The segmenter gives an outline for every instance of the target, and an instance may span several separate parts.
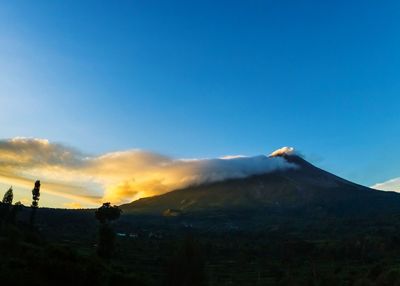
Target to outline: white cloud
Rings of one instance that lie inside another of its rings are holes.
[[[269,157],[277,157],[288,154],[293,154],[295,153],[295,149],[292,147],[283,147],[281,148],[276,150],[270,154],[269,153]]]
[[[378,183],[370,187],[379,190],[385,191],[389,191],[400,192],[400,176],[399,178],[395,178],[384,182],[382,183]]]
[[[15,138],[0,141],[0,183],[26,187],[31,186],[34,179],[42,179],[42,190],[80,203],[84,202],[97,203],[104,201],[110,201],[114,203],[125,203],[143,197],[161,194],[176,189],[192,185],[235,178],[241,178],[288,168],[293,168],[297,166],[287,162],[283,157],[268,157],[263,155],[254,157],[238,156],[228,156],[212,159],[175,159],[160,154],[138,150],[132,150],[108,153],[98,156],[90,156],[64,145],[51,143],[42,139]]]

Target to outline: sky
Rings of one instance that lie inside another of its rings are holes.
[[[12,144],[14,138],[39,138],[53,146],[92,160],[134,150],[143,150],[169,160],[215,158],[231,155],[244,155],[253,158],[284,146],[293,146],[314,164],[345,178],[367,186],[390,186],[391,191],[400,189],[400,153],[398,146],[400,130],[400,3],[396,1],[134,1],[0,1],[0,139],[6,151]],[[43,199],[51,206],[71,206],[78,203],[75,197],[67,199],[55,191]],[[0,181],[0,187],[7,188],[9,180]],[[42,141],[33,140],[28,140],[29,147]],[[19,166],[26,171],[25,160]]]

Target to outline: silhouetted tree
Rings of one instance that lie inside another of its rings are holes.
[[[32,191],[32,198],[31,211],[30,222],[31,226],[33,226],[35,221],[36,211],[38,207],[38,203],[40,198],[40,187],[41,185],[39,180],[37,180]]]
[[[1,226],[3,229],[4,225],[3,224],[8,221],[9,217],[10,209],[12,205],[13,197],[13,190],[11,186],[6,192],[3,197],[3,199],[0,204],[0,216]]]
[[[11,205],[13,200],[13,190],[11,186],[5,194],[4,194],[3,198],[2,203],[7,205]]]
[[[99,238],[97,250],[98,255],[103,258],[110,259],[114,251],[115,238],[115,234],[110,224],[111,221],[117,220],[120,216],[122,211],[118,206],[113,206],[108,202],[103,204],[100,208],[96,210],[95,215],[96,219],[100,222],[99,234]]]
[[[118,206],[111,206],[111,205],[108,201],[107,203],[103,203],[103,205],[99,208],[96,210],[95,215],[97,220],[102,224],[110,222],[119,218],[121,214],[122,211],[121,210]]]

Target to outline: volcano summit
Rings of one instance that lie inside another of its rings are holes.
[[[396,193],[378,191],[346,180],[312,165],[300,156],[290,147],[284,147],[270,154],[268,159],[282,158],[290,168],[282,168],[262,174],[252,175],[245,178],[237,178],[191,186],[173,191],[162,195],[141,199],[121,206],[125,213],[142,213],[161,214],[173,210],[175,214],[198,213],[213,211],[257,210],[259,211],[272,210],[276,211],[295,210],[307,212],[314,211],[337,215],[349,214],[357,215],[400,211],[400,196]]]

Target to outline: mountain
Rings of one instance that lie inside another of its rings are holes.
[[[216,211],[255,210],[275,210],[282,211],[286,210],[321,211],[338,215],[349,214],[375,214],[393,212],[400,212],[400,195],[396,193],[382,192],[353,183],[316,167],[299,156],[290,152],[284,152],[273,155],[282,157],[289,163],[295,164],[297,168],[276,171],[260,175],[237,179],[233,179],[212,183],[188,187],[161,195],[142,199],[121,206],[124,212],[130,214],[162,214],[166,216],[177,216],[183,214]]]

